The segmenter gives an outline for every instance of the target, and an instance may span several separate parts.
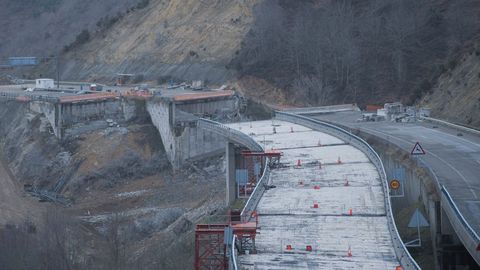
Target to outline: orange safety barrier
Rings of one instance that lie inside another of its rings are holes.
[[[61,104],[62,103],[67,103],[84,101],[95,100],[107,99],[111,99],[119,97],[119,95],[115,93],[95,93],[93,94],[87,94],[72,96],[64,96],[59,98]]]
[[[227,97],[234,95],[234,91],[230,90],[225,90],[227,91],[217,92],[206,92],[200,93],[186,94],[178,95],[173,98],[174,101],[183,101],[198,100],[210,98]]]

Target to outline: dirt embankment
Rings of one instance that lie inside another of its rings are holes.
[[[158,132],[149,121],[126,123],[117,128],[105,128],[78,135],[61,143],[54,137],[44,116],[30,113],[25,106],[12,102],[1,102],[0,107],[0,137],[5,164],[11,171],[11,177],[0,166],[0,182],[4,188],[0,192],[0,204],[2,211],[0,215],[0,240],[0,264],[7,269],[39,269],[37,265],[44,265],[40,269],[189,269],[193,266],[194,224],[210,216],[223,212],[224,186],[224,165],[222,156],[216,157],[191,164],[180,171],[174,172],[168,163]],[[64,184],[59,191],[72,205],[59,207],[50,202],[40,202],[23,191],[23,184],[29,184],[38,189],[52,191],[62,180]],[[31,243],[28,255],[30,259],[15,256],[15,252],[26,248],[25,243]],[[45,247],[53,239],[59,239],[58,243]],[[61,259],[66,254],[76,254]]]

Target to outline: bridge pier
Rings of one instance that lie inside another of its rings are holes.
[[[236,161],[235,146],[232,142],[227,142],[226,145],[226,204],[227,206],[231,204],[235,201],[236,197],[236,183],[235,179]]]

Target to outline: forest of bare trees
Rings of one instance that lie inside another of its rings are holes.
[[[470,0],[457,0],[453,1],[439,0],[376,0],[358,1],[340,0],[318,1],[303,0],[299,1],[278,0],[265,2],[257,7],[255,25],[244,42],[237,58],[231,63],[231,67],[236,69],[242,74],[266,78],[277,86],[286,89],[296,102],[317,105],[342,102],[375,103],[399,99],[408,103],[412,103],[431,88],[435,78],[454,64],[453,55],[479,32],[480,3]]]
[[[130,238],[135,234],[130,230],[131,226],[125,225],[124,219],[121,214],[112,214],[104,223],[100,234],[92,228],[88,228],[76,218],[66,214],[64,210],[53,207],[44,214],[40,223],[36,224],[31,221],[27,220],[20,224],[12,224],[0,229],[0,268],[7,270],[25,270],[36,269],[43,270],[58,269],[73,270],[96,269],[145,269],[135,267],[138,263],[132,261],[127,253],[127,248],[132,242]]]

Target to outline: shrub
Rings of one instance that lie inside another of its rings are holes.
[[[148,0],[141,0],[136,6],[137,9],[142,9],[148,6],[150,1]]]

